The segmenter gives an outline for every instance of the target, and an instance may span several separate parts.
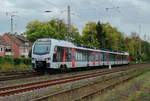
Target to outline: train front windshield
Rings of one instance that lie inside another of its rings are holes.
[[[46,42],[42,41],[44,42],[36,42],[33,50],[33,54],[34,54],[40,55],[49,54],[51,45],[51,42]]]

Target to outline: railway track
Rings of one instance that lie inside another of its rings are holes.
[[[23,71],[19,71],[5,72],[0,72],[0,82],[3,81],[13,80],[25,78],[31,77],[35,77],[40,75],[42,74],[39,74],[36,72],[32,70],[25,70]],[[57,73],[50,73],[55,75],[60,73],[61,72]],[[135,64],[135,66],[136,66],[136,65]],[[79,71],[80,71],[80,70],[79,69]]]
[[[114,87],[118,85],[128,81],[144,73],[148,70],[150,70],[150,69],[147,69],[147,70],[141,71],[140,72],[130,71],[127,73],[114,76],[110,77],[107,77],[102,80],[94,82],[93,82],[90,84],[85,85],[71,89],[59,92],[45,96],[42,96],[42,97],[30,100],[31,101],[61,101],[59,100],[66,101],[91,101],[91,99],[95,96],[101,95],[102,94],[108,91],[109,90],[113,89]]]
[[[20,71],[6,72],[0,72],[0,81],[14,80],[17,79],[26,78],[30,77],[37,76],[37,73],[35,71],[31,70],[23,70],[25,71]]]
[[[82,75],[78,75],[67,77],[62,78],[54,79],[43,81],[31,83],[28,83],[19,85],[6,87],[0,88],[0,95],[1,97],[6,96],[12,95],[24,92],[26,92],[38,89],[49,87],[56,85],[58,85],[68,83],[77,81],[86,79],[91,78],[92,78],[105,75],[116,73],[123,72],[127,70],[129,70],[129,68],[124,68],[126,69],[119,70],[115,70],[103,72],[99,72],[86,74]]]
[[[25,73],[29,72],[27,73],[33,72],[33,70],[25,70],[21,71],[16,71],[4,72],[0,72],[0,76],[2,76],[15,75],[17,73],[18,74]]]

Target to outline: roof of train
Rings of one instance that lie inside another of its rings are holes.
[[[39,39],[35,42],[42,41],[50,41],[54,44],[58,46],[72,47],[75,48],[85,50],[95,51],[100,52],[105,52],[113,54],[125,55],[129,55],[129,53],[125,52],[116,52],[108,50],[98,49],[94,48],[96,49],[92,48],[90,48],[79,46],[78,46],[72,43],[67,41],[54,39],[50,38],[42,38],[40,39]]]

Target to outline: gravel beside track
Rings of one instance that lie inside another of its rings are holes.
[[[22,71],[18,71],[6,72],[0,72],[0,82],[3,81],[5,81],[17,79],[26,78],[34,76],[38,75],[37,74],[35,71],[31,70],[26,70]]]

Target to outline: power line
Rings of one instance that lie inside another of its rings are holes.
[[[44,0],[46,3],[47,5],[47,3],[52,5],[53,6],[58,8],[58,5],[57,5],[53,3],[48,0]]]

